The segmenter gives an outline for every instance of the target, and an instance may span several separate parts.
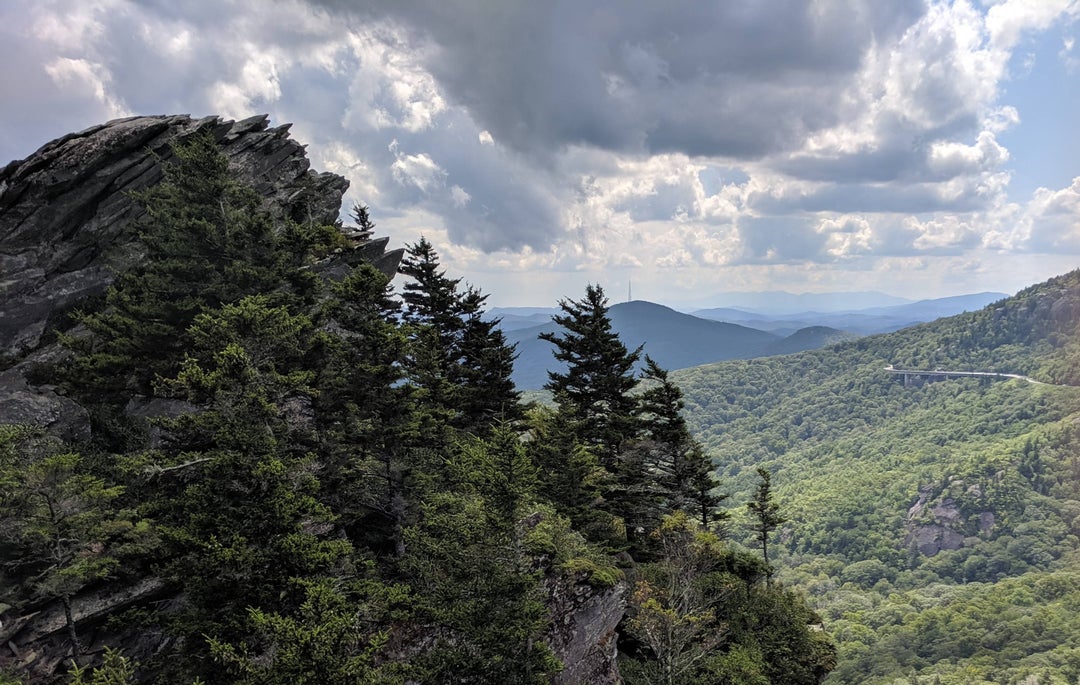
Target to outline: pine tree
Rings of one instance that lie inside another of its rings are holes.
[[[90,334],[65,340],[76,353],[72,367],[64,375],[69,386],[91,394],[90,400],[123,403],[133,394],[153,395],[155,379],[175,377],[191,342],[187,330],[198,314],[258,293],[270,294],[276,303],[291,298],[311,302],[319,283],[312,273],[299,269],[312,253],[327,252],[339,237],[332,227],[301,227],[288,222],[278,225],[264,209],[258,192],[231,177],[227,160],[210,133],[200,132],[173,144],[174,162],[166,166],[164,181],[137,196],[147,210],[138,230],[146,254],[137,266],[119,276],[107,292],[103,308],[80,315]]]
[[[532,411],[528,421],[530,430],[526,448],[532,462],[536,465],[539,479],[538,491],[541,496],[552,503],[560,513],[567,517],[580,529],[586,528],[594,521],[602,490],[612,476],[600,466],[595,454],[578,440],[579,429],[569,410],[553,411],[543,406]]]
[[[198,315],[190,331],[192,346],[180,374],[163,384],[164,389],[203,408],[167,423],[170,432],[169,453],[189,467],[161,476],[159,494],[151,504],[173,553],[168,567],[173,580],[184,589],[185,608],[171,617],[171,630],[185,637],[175,665],[194,669],[210,683],[223,682],[221,673],[202,671],[208,665],[205,635],[228,644],[242,644],[255,635],[248,608],[288,613],[297,609],[304,599],[294,579],[317,577],[328,572],[351,552],[351,544],[331,536],[335,515],[317,500],[319,485],[313,452],[308,449],[313,426],[308,416],[316,374],[309,364],[318,335],[311,319],[284,306],[273,306],[269,296],[256,296]]]
[[[698,441],[693,438],[682,414],[684,404],[682,390],[669,379],[667,371],[646,354],[642,378],[648,387],[640,396],[639,410],[645,433],[645,439],[655,454],[650,466],[664,491],[667,508],[683,510],[694,515],[707,530],[713,522],[727,518],[725,513],[718,511],[718,506],[726,498],[712,493],[716,485],[712,463]]]
[[[490,441],[466,435],[448,457],[447,478],[425,495],[417,523],[406,530],[407,550],[401,566],[416,594],[418,614],[430,625],[438,626],[433,646],[413,660],[417,682],[549,683],[557,664],[540,638],[548,619],[535,562],[526,552],[521,537],[520,517],[534,493],[535,469],[526,457],[517,432],[504,425],[496,429]]]
[[[412,279],[404,285],[402,298],[406,305],[404,318],[410,328],[409,377],[422,392],[423,401],[450,425],[460,430],[482,434],[501,421],[512,421],[520,418],[519,395],[510,379],[513,367],[514,352],[495,322],[483,320],[483,306],[487,296],[470,287],[459,290],[461,279],[449,279],[441,267],[433,246],[423,237],[418,243],[408,246],[400,271]]]
[[[768,548],[769,537],[776,528],[787,520],[779,515],[779,506],[773,501],[771,486],[771,472],[759,466],[757,470],[760,480],[753,499],[746,505],[755,519],[751,527],[756,534],[762,549],[765,568],[767,585],[771,585],[773,570],[769,563]]]
[[[82,456],[75,453],[49,454],[28,460],[22,446],[29,433],[18,427],[5,427],[0,436],[0,546],[6,552],[0,560],[0,579],[5,580],[0,591],[0,599],[17,605],[26,600],[58,600],[63,607],[72,662],[78,666],[83,653],[72,611],[72,598],[86,586],[113,576],[121,565],[115,551],[125,537],[147,533],[146,527],[133,521],[133,512],[121,510],[115,503],[125,488],[109,484],[88,469]],[[7,580],[21,576],[31,579],[28,587],[21,588]]]
[[[524,413],[520,401],[520,395],[511,379],[516,354],[512,345],[508,344],[497,320],[485,320],[481,307],[486,297],[473,289],[466,293],[466,310],[472,312],[465,318],[461,342],[461,352],[457,377],[453,379],[457,386],[456,401],[460,413],[456,426],[466,432],[481,435],[499,424],[513,424],[523,418]]]
[[[354,224],[354,235],[359,240],[370,240],[374,235],[374,229],[376,224],[372,221],[369,215],[369,207],[361,204],[356,204],[352,207],[351,214]]]
[[[605,296],[600,286],[588,285],[583,300],[560,300],[559,305],[563,313],[552,318],[563,330],[559,332],[542,333],[539,337],[555,345],[554,357],[567,366],[565,372],[549,371],[549,381],[544,387],[553,393],[561,405],[571,409],[581,427],[580,436],[585,443],[595,449],[602,465],[612,472],[619,470],[617,463],[622,446],[635,438],[638,432],[636,417],[636,400],[630,394],[638,384],[632,370],[640,356],[640,348],[630,353],[612,329]]]
[[[339,513],[341,526],[355,539],[365,539],[377,546],[389,539],[400,552],[401,534],[407,519],[405,490],[410,479],[409,452],[423,440],[411,386],[404,383],[403,365],[408,341],[397,321],[401,305],[393,298],[387,277],[369,264],[361,265],[340,282],[333,284],[321,310],[320,367],[316,382],[315,411],[321,437],[321,499]]]

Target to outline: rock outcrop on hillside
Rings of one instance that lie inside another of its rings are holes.
[[[158,183],[172,156],[170,143],[203,130],[212,133],[240,179],[252,185],[264,198],[273,216],[325,223],[336,222],[348,181],[336,174],[312,172],[303,146],[288,135],[289,125],[270,127],[265,114],[234,122],[215,117],[196,119],[183,115],[133,117],[112,121],[49,142],[24,160],[13,161],[0,170],[0,423],[29,423],[43,426],[62,438],[86,438],[85,412],[73,402],[27,379],[31,367],[59,353],[51,341],[67,313],[83,298],[103,293],[118,272],[138,260],[140,253],[132,227],[143,211],[130,195]],[[395,272],[403,251],[386,251],[387,239],[359,244],[353,254],[344,254],[317,267],[332,276],[344,264],[367,258],[390,276]]]
[[[55,338],[67,325],[65,314],[85,298],[103,293],[118,272],[136,263],[142,256],[133,226],[143,211],[130,195],[160,181],[171,156],[170,143],[199,131],[209,131],[220,145],[234,171],[264,197],[271,215],[302,221],[335,223],[348,182],[339,176],[311,171],[302,146],[288,136],[288,126],[270,128],[265,115],[235,122],[213,117],[198,119],[180,115],[129,118],[114,121],[51,141],[29,157],[0,169],[0,424],[32,424],[47,429],[48,436],[77,442],[90,436],[87,410],[52,387],[35,383],[34,367],[65,355]],[[57,682],[70,666],[69,619],[77,628],[84,655],[93,660],[107,645],[142,663],[168,646],[170,637],[110,619],[123,610],[152,605],[155,611],[168,611],[184,600],[178,589],[152,576],[94,585],[68,598],[67,605],[45,599],[33,606],[11,607],[0,603],[0,670],[12,668],[26,674],[30,682]],[[594,588],[580,574],[567,577],[551,572],[545,584],[552,625],[545,637],[566,668],[556,682],[613,684],[621,681],[616,662],[616,628],[626,609],[626,583]],[[321,277],[333,281],[344,277],[361,261],[371,262],[390,277],[396,272],[404,250],[387,250],[388,238],[362,240],[354,236],[349,247],[312,266]],[[193,405],[160,398],[133,398],[125,411],[133,417],[170,416],[193,410]],[[403,655],[423,649],[435,633],[422,631],[400,650]],[[310,408],[299,405],[292,414],[302,421]]]

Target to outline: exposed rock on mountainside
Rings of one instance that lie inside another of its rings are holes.
[[[120,119],[51,141],[25,160],[11,162],[0,173],[0,273],[4,274],[0,289],[0,351],[11,356],[36,345],[57,313],[82,297],[102,292],[116,271],[138,256],[125,230],[141,211],[129,195],[159,182],[171,155],[169,142],[208,129],[220,143],[233,168],[267,198],[268,206],[277,214],[328,222],[335,221],[348,182],[337,175],[311,172],[302,146],[288,137],[288,125],[269,129],[266,115],[235,122],[177,115]]]
[[[217,140],[236,174],[265,197],[268,210],[277,217],[331,224],[336,221],[348,181],[334,174],[312,172],[302,145],[288,136],[289,125],[270,127],[265,114],[234,122],[215,117],[194,119],[186,115],[132,117],[109,122],[52,140],[26,159],[11,162],[0,171],[0,361],[0,423],[36,423],[65,438],[81,438],[86,429],[83,410],[48,387],[36,386],[25,378],[29,367],[56,353],[50,335],[63,323],[63,315],[82,298],[102,293],[117,273],[140,258],[134,223],[143,211],[130,195],[158,183],[172,155],[170,142],[206,130]],[[389,275],[395,272],[402,251],[385,252],[386,239],[359,244],[352,254],[340,254],[315,268],[332,279],[340,263],[352,263],[364,257]]]
[[[563,664],[564,669],[554,681],[555,685],[572,685],[578,683],[594,683],[600,685],[622,682],[616,661],[617,645],[617,627],[624,614],[626,601],[626,584],[621,582],[610,588],[598,589],[579,579],[577,583],[557,578],[545,583],[549,598],[548,603],[553,621],[548,636],[550,646]]]
[[[238,176],[262,194],[273,217],[330,224],[336,221],[347,182],[336,175],[311,172],[302,147],[287,136],[287,127],[269,128],[265,116],[234,123],[214,118],[194,120],[186,115],[122,119],[53,141],[25,160],[13,162],[0,171],[0,424],[31,424],[49,429],[41,441],[60,447],[59,437],[77,445],[91,436],[88,410],[50,385],[40,385],[36,366],[62,359],[66,352],[54,335],[72,325],[65,314],[85,298],[104,292],[116,274],[142,258],[136,231],[141,210],[130,194],[158,183],[171,156],[170,142],[202,130],[212,133]],[[0,671],[17,670],[32,683],[56,682],[70,666],[73,653],[92,664],[108,645],[139,663],[148,664],[177,638],[135,621],[117,620],[117,615],[130,609],[165,614],[186,603],[184,587],[168,574],[139,576],[140,570],[127,569],[116,578],[96,578],[61,598],[45,593],[11,605],[0,603]],[[550,572],[542,586],[552,625],[544,637],[565,668],[556,683],[621,683],[616,659],[616,629],[626,610],[626,582],[600,587],[588,583],[584,573]],[[371,239],[344,230],[348,245],[306,268],[330,281],[346,278],[361,261],[370,262],[389,276],[395,274],[403,250],[387,251],[388,238]],[[122,410],[132,419],[196,415],[206,408],[182,399],[134,395]],[[438,638],[453,640],[455,635],[437,627],[412,625],[405,622],[396,656],[403,660],[429,649]],[[281,416],[294,433],[312,430],[315,413],[311,396],[289,396],[282,399]],[[197,458],[167,467],[147,467],[149,478],[212,460]],[[158,448],[165,429],[150,425],[143,445]],[[149,664],[143,680],[157,677]]]

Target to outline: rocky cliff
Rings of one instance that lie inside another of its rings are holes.
[[[49,142],[26,159],[11,162],[0,171],[0,423],[28,423],[44,426],[61,438],[83,438],[87,429],[84,410],[47,386],[37,386],[26,377],[33,366],[59,353],[51,342],[57,329],[64,326],[64,314],[83,298],[102,293],[116,274],[139,258],[140,252],[131,227],[143,211],[130,195],[160,181],[172,155],[170,143],[200,131],[209,131],[219,144],[237,175],[260,193],[274,216],[328,223],[336,222],[348,182],[337,174],[312,172],[303,146],[288,135],[289,125],[270,127],[265,114],[236,122],[214,117],[195,119],[185,115],[135,117],[108,122]],[[356,255],[340,255],[339,262],[362,256],[393,275],[402,251],[386,252],[386,238],[358,246]],[[332,274],[336,264],[324,264],[321,269]]]
[[[332,174],[311,172],[302,146],[288,136],[288,126],[270,128],[265,115],[235,122],[213,117],[197,119],[181,115],[120,119],[51,141],[25,160],[12,162],[0,171],[0,424],[34,424],[48,429],[43,441],[61,438],[76,442],[89,436],[87,411],[51,386],[35,384],[34,367],[65,353],[54,340],[68,325],[65,315],[84,298],[104,292],[116,274],[140,259],[141,253],[133,226],[142,212],[130,195],[160,181],[171,156],[170,143],[199,131],[211,131],[238,176],[259,190],[272,214],[284,218],[335,223],[348,181]],[[54,601],[28,607],[0,606],[0,670],[13,667],[31,678],[30,682],[57,682],[69,666],[68,613],[77,629],[86,655],[99,655],[106,645],[121,648],[128,656],[144,661],[169,645],[167,636],[108,620],[126,609],[153,605],[155,611],[166,611],[184,599],[163,580],[152,576],[90,587],[71,597],[67,608]],[[556,682],[612,684],[621,682],[616,661],[616,628],[625,611],[626,584],[594,588],[583,576],[550,574],[544,585],[552,624],[545,638],[566,668]],[[353,246],[313,266],[326,279],[342,278],[361,260],[372,262],[389,276],[395,273],[403,250],[387,250],[388,238],[352,241]],[[176,401],[146,398],[127,407],[131,416],[168,416],[176,410]],[[424,647],[423,633],[403,648],[403,653]]]

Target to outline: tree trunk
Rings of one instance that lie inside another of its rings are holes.
[[[71,646],[72,659],[76,666],[79,665],[78,660],[81,656],[81,647],[78,640],[75,622],[73,616],[70,601],[67,596],[62,596],[60,599],[64,608],[68,635]]]

